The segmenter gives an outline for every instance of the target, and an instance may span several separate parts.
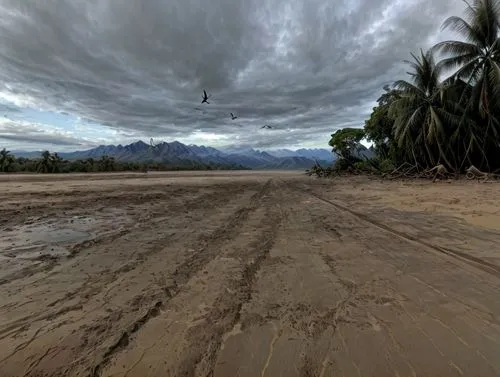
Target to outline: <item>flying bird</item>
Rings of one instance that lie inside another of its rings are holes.
[[[272,129],[272,126],[268,125],[265,125],[260,128],[262,129]]]
[[[231,114],[231,119],[234,120],[238,118],[239,117],[235,116],[234,115],[231,111],[230,116]]]
[[[203,90],[203,94],[202,99],[203,99],[201,103],[203,103],[201,104],[205,103],[209,104],[209,102],[207,101],[209,97],[206,92],[207,91]]]

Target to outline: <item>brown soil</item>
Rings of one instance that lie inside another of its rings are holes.
[[[210,173],[129,174],[42,176],[0,176],[0,377],[80,376],[85,377],[137,377],[196,376],[205,377],[448,376],[500,376],[500,186],[496,184],[445,182],[388,182],[359,177],[319,181],[294,172],[216,172]]]

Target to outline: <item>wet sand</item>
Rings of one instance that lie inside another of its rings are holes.
[[[359,177],[325,180],[312,179],[296,172],[250,172],[0,176],[0,376],[107,376],[209,376],[222,377],[245,376],[500,376],[500,185],[469,182],[391,182]]]

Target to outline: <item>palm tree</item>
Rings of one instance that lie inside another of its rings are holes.
[[[95,161],[93,158],[87,158],[85,161],[85,170],[88,171],[92,172],[94,171]]]
[[[56,152],[51,155],[51,157],[52,173],[56,173],[60,172],[61,164],[62,164],[64,160],[59,156],[57,152]]]
[[[0,171],[3,172],[8,172],[11,165],[14,163],[15,159],[13,155],[9,151],[4,148],[0,151]]]
[[[471,129],[465,126],[462,122],[453,137],[465,139],[466,159],[471,160],[470,154],[479,150],[482,156],[482,162],[488,165],[488,157],[498,153],[500,133],[500,8],[498,0],[472,0],[471,4],[467,4],[465,18],[453,16],[448,18],[443,25],[443,29],[450,29],[456,31],[463,37],[463,41],[448,40],[438,43],[433,50],[449,55],[438,64],[441,69],[458,70],[452,75],[456,79],[462,80],[465,84],[461,99],[464,103],[465,109],[462,120],[475,115],[477,125]]]
[[[452,114],[445,106],[445,92],[446,88],[439,83],[440,67],[436,66],[431,49],[425,53],[421,51],[420,58],[412,54],[415,61],[405,61],[412,67],[413,71],[409,73],[412,78],[412,82],[401,80],[395,82],[394,87],[400,92],[400,97],[391,104],[389,114],[395,120],[393,132],[398,147],[404,151],[405,159],[409,160],[422,167],[433,167],[440,163],[450,166],[454,165],[449,156],[449,146],[447,140],[448,127],[458,124],[460,117]]]
[[[114,157],[110,157],[106,155],[103,155],[99,161],[99,166],[101,171],[111,171],[115,170],[115,161]]]
[[[49,173],[52,169],[52,165],[51,156],[50,152],[46,150],[42,152],[41,157],[37,165],[37,171],[41,173]]]

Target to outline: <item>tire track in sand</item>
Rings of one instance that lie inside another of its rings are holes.
[[[174,213],[178,211],[183,211],[192,210],[198,207],[200,203],[206,203],[205,209],[209,209],[221,204],[224,200],[216,189],[207,193],[202,193],[191,198],[186,201],[179,200],[179,202],[167,202],[166,206],[162,208],[162,213],[142,221],[135,227],[129,227],[118,232],[102,236],[97,236],[90,240],[83,241],[71,247],[69,255],[65,257],[48,258],[45,260],[41,260],[39,264],[35,264],[24,268],[0,279],[0,286],[11,283],[17,280],[21,280],[39,273],[44,273],[44,276],[58,266],[60,261],[74,258],[81,252],[92,247],[103,244],[110,244],[124,236],[136,233],[140,236],[144,231],[150,229],[160,222],[166,220],[165,213]],[[143,200],[156,200],[161,199],[161,196],[138,193],[135,197],[141,196]],[[224,193],[227,195],[233,195],[244,191],[241,187],[234,187]],[[161,207],[163,201],[160,200],[155,207]],[[157,241],[167,241],[165,239]]]
[[[82,286],[77,289],[66,292],[65,295],[50,302],[47,307],[52,308],[57,306],[61,306],[53,310],[46,310],[37,315],[32,313],[0,327],[0,339],[9,335],[11,331],[23,326],[28,322],[33,322],[45,320],[49,317],[52,321],[58,316],[67,312],[64,302],[68,302],[86,290],[89,284],[94,284],[101,282],[100,287],[104,287],[109,283],[116,280],[120,274],[131,271],[136,268],[141,264],[145,262],[147,256],[151,255],[158,252],[163,249],[165,243],[172,242],[172,236],[168,234],[164,236],[160,234],[160,237],[151,242],[148,247],[134,255],[131,261],[115,270],[111,271],[104,271],[91,279],[86,280]],[[178,211],[184,209],[193,210],[201,203],[208,203],[203,208],[204,212],[216,206],[221,205],[223,201],[228,199],[222,199],[220,193],[212,192],[208,192],[197,196],[182,203],[172,203],[165,207],[165,211]],[[138,243],[142,239],[147,240],[147,233],[143,233],[158,223],[159,216],[151,218],[148,222],[143,223],[134,229],[130,229],[125,233],[104,238],[98,242],[88,242],[88,248],[98,247],[107,244],[111,244],[127,234],[131,233],[136,234],[135,239]],[[17,277],[23,279],[37,272],[33,269],[30,273]],[[233,190],[226,194],[236,194],[241,193],[244,189],[240,189],[233,192]],[[92,296],[96,295],[102,291],[93,289]],[[12,279],[7,282],[11,283],[17,279]],[[87,301],[92,297],[90,296],[85,299]],[[0,286],[4,282],[0,279]],[[81,305],[75,306],[81,309]],[[70,260],[73,256],[67,258]]]
[[[19,328],[15,336],[32,328],[33,324],[50,316],[53,324],[56,316],[67,314],[65,302],[75,299],[79,295],[84,305],[79,304],[75,308],[81,311],[82,315],[72,317],[70,321],[58,319],[59,325],[44,331],[38,331],[29,342],[55,331],[61,326],[70,323],[83,323],[82,328],[74,331],[83,331],[82,339],[94,339],[93,344],[94,352],[80,351],[84,356],[76,358],[74,362],[62,368],[55,374],[63,376],[70,375],[81,366],[89,363],[84,360],[90,360],[102,344],[110,339],[110,335],[116,337],[116,330],[113,335],[113,327],[118,328],[117,321],[127,321],[126,315],[134,315],[138,307],[134,309],[135,304],[130,304],[127,311],[118,310],[106,315],[101,322],[95,322],[99,319],[89,315],[93,310],[91,305],[101,299],[93,297],[106,293],[105,288],[110,284],[115,282],[124,275],[134,274],[134,270],[147,262],[149,257],[165,249],[166,245],[171,248],[176,244],[184,248],[186,231],[171,234],[171,229],[168,225],[168,218],[163,215],[174,210],[187,213],[186,221],[190,221],[191,226],[195,227],[211,216],[225,210],[234,211],[234,205],[239,202],[243,204],[257,200],[259,196],[265,194],[265,187],[260,183],[246,186],[231,184],[221,190],[211,190],[183,201],[182,198],[164,207],[160,216],[154,216],[146,223],[134,228],[132,233],[121,239],[116,240],[128,248],[137,249],[128,257],[129,261],[125,265],[113,270],[104,269],[85,280],[83,286],[65,293],[63,297],[50,301],[47,307],[55,309],[41,312],[40,317],[33,313],[8,324],[9,334]],[[105,350],[116,349],[122,347],[128,335],[133,334],[146,322],[156,314],[156,308],[170,299],[178,290],[177,285],[156,287],[153,283],[151,297],[145,297],[143,301],[146,311],[140,318],[125,327],[118,337]],[[93,246],[76,258],[84,258],[102,254],[104,246],[111,253],[123,247],[108,241]],[[198,245],[202,240],[206,243],[210,236],[202,235],[187,245]],[[258,188],[259,192],[251,197],[249,191]],[[82,347],[89,349],[92,345],[85,342]],[[143,244],[141,248],[133,246]],[[235,220],[233,215],[229,221]],[[83,367],[88,371],[91,367]],[[5,358],[13,356],[14,352]],[[109,302],[105,295],[105,302]]]
[[[262,198],[268,193],[272,184],[271,178],[262,186],[260,190],[251,197],[249,204],[238,209],[225,223],[218,227],[211,233],[199,239],[196,246],[188,259],[177,267],[174,273],[174,283],[165,289],[169,294],[165,300],[156,302],[153,308],[148,311],[149,315],[143,317],[127,328],[113,344],[108,348],[95,365],[89,375],[91,377],[100,377],[106,367],[114,357],[129,346],[134,337],[149,320],[159,315],[160,311],[167,305],[168,301],[177,296],[187,282],[206,265],[217,256],[222,245],[236,237],[241,230],[243,225],[250,215],[260,207]],[[244,275],[244,281],[250,280],[264,258],[262,256],[246,267]],[[242,303],[235,305],[233,300],[229,305],[233,308],[226,311],[226,315],[232,312],[239,313]],[[208,351],[209,357],[215,362],[214,352]],[[214,351],[220,347],[220,340],[217,347],[213,347]],[[213,311],[220,311],[220,306]],[[202,356],[195,365],[202,361]],[[204,342],[201,338],[198,345]],[[212,348],[207,343],[207,349]],[[235,313],[236,318],[240,317]]]
[[[192,329],[190,337],[190,342],[206,350],[194,357],[186,359],[181,368],[180,375],[189,377],[202,376],[213,376],[214,371],[217,359],[226,335],[239,326],[242,307],[251,300],[251,283],[256,275],[249,275],[247,271],[252,270],[257,272],[272,247],[273,241],[268,240],[268,246],[260,250],[261,255],[256,262],[250,264],[243,274],[247,276],[241,278],[238,283],[239,287],[231,295],[219,298],[218,306],[209,312],[207,317],[215,319],[218,323],[217,327],[210,336],[206,336],[206,322]]]
[[[408,242],[420,245],[429,250],[443,254],[467,264],[480,269],[492,275],[500,278],[500,266],[495,264],[462,252],[444,247],[435,245],[403,232],[397,230],[376,220],[369,216],[351,209],[342,203],[332,201],[324,198],[308,189],[296,186],[293,186],[298,190],[319,200],[335,208],[335,209],[347,212],[364,222],[379,229]]]
[[[264,220],[261,225],[264,230],[258,241],[250,245],[244,257],[252,259],[244,268],[240,277],[235,284],[235,288],[232,295],[226,295],[221,299],[219,303],[207,316],[211,321],[215,318],[223,324],[212,336],[208,342],[206,337],[200,335],[202,328],[207,324],[201,324],[191,332],[195,335],[191,342],[200,344],[207,349],[200,360],[196,360],[196,369],[191,373],[186,375],[190,377],[201,376],[213,376],[216,362],[225,338],[240,325],[241,312],[244,305],[252,300],[252,292],[253,286],[256,276],[262,265],[269,256],[269,254],[274,245],[282,219],[277,211],[271,211],[268,209]]]

